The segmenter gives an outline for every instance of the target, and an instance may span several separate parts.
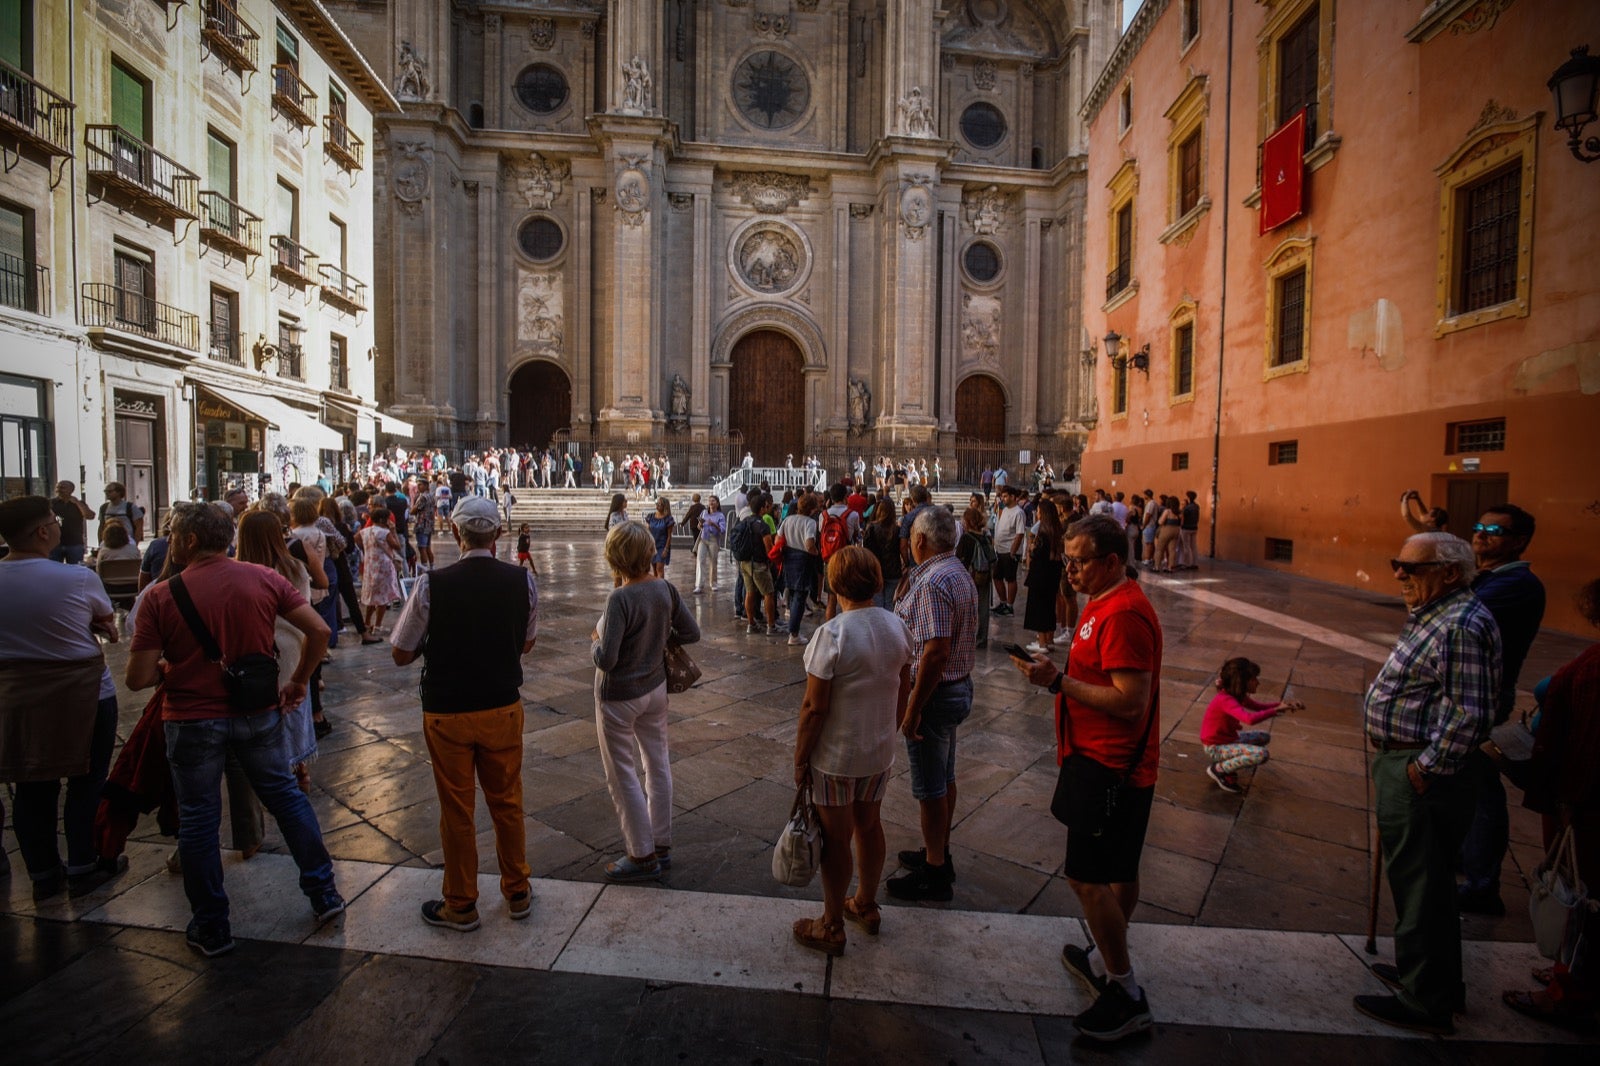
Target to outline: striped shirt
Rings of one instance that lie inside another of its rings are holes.
[[[1466,755],[1487,737],[1494,718],[1501,671],[1502,643],[1494,618],[1467,587],[1436,599],[1410,615],[1396,646],[1365,695],[1366,732],[1377,741],[1426,745],[1415,758],[1418,768],[1428,774],[1450,775],[1458,772]]]
[[[949,655],[938,679],[941,683],[961,680],[969,676],[974,666],[977,618],[977,591],[970,574],[953,551],[929,558],[909,571],[907,590],[894,608],[911,632],[913,648],[912,676],[919,670],[923,646],[930,639],[949,638]]]

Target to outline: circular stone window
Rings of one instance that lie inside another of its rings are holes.
[[[751,54],[736,67],[733,77],[733,92],[736,106],[747,121],[764,130],[777,130],[793,125],[804,115],[809,105],[809,83],[805,73],[797,62],[778,52],[770,50]]]
[[[963,257],[963,264],[966,274],[974,281],[980,283],[992,282],[999,276],[1001,265],[999,253],[994,245],[986,241],[976,241],[967,248]]]
[[[537,114],[551,114],[566,103],[569,95],[569,87],[565,76],[558,68],[545,64],[536,64],[525,69],[516,79],[515,92],[523,105]]]
[[[532,219],[523,224],[518,233],[518,243],[523,253],[536,262],[547,262],[557,257],[564,247],[564,235],[559,225],[551,219],[542,217]]]
[[[979,102],[967,107],[961,116],[960,125],[963,136],[972,145],[979,148],[990,148],[996,145],[1004,138],[1007,129],[1004,116],[998,108],[989,103]]]

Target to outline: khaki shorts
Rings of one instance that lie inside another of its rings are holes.
[[[744,579],[747,589],[754,588],[762,597],[771,597],[776,593],[770,567],[766,561],[757,560],[739,562],[740,572]]]

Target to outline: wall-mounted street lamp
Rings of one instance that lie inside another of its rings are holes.
[[[1149,376],[1150,345],[1147,343],[1138,350],[1129,354],[1122,354],[1120,350],[1123,338],[1113,330],[1104,337],[1106,356],[1113,366],[1119,369],[1129,365]]]
[[[1546,83],[1553,95],[1556,115],[1554,126],[1569,132],[1568,146],[1575,158],[1587,163],[1600,160],[1600,136],[1583,137],[1583,129],[1597,118],[1597,89],[1600,85],[1600,58],[1590,57],[1588,44],[1572,49],[1570,58],[1557,69]]]

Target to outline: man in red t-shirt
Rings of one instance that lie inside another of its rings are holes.
[[[1151,1027],[1148,999],[1136,982],[1127,945],[1127,926],[1139,898],[1138,869],[1153,798],[1159,753],[1162,634],[1156,614],[1139,586],[1126,572],[1127,537],[1123,527],[1110,516],[1092,516],[1069,527],[1065,540],[1065,565],[1073,590],[1088,597],[1072,640],[1067,670],[1060,671],[1044,656],[1016,663],[1029,680],[1057,694],[1058,763],[1076,752],[1126,778],[1105,828],[1096,835],[1069,828],[1065,873],[1082,906],[1093,942],[1088,951],[1070,943],[1063,948],[1063,964],[1098,997],[1091,1008],[1074,1019],[1075,1028],[1089,1038],[1110,1042]]]

